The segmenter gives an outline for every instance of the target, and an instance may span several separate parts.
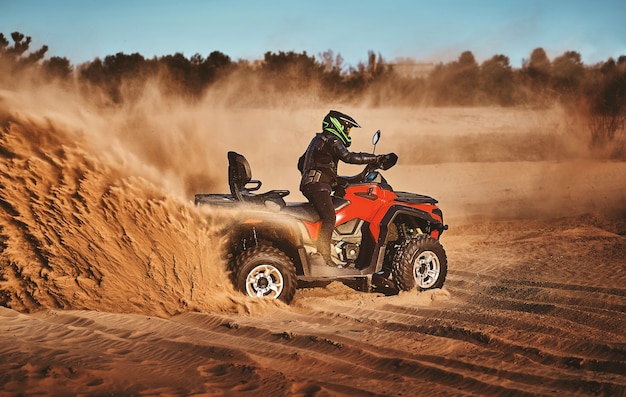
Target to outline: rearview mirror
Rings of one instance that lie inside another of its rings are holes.
[[[373,152],[374,154],[375,152],[376,145],[380,139],[381,135],[381,131],[379,130],[378,130],[373,134],[372,139],[372,143],[374,147]]]
[[[372,140],[372,144],[375,146],[378,142],[380,139],[381,135],[381,131],[379,130],[377,130],[373,135]]]

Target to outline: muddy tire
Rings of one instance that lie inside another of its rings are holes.
[[[296,293],[297,281],[294,264],[283,252],[273,247],[260,245],[247,250],[237,257],[235,261],[235,271],[234,278],[235,286],[238,290],[251,297],[256,298],[278,299],[286,303],[290,303]]]
[[[395,281],[399,289],[403,291],[409,291],[416,288],[420,291],[437,288],[441,288],[444,284],[447,273],[447,259],[445,251],[439,241],[425,234],[422,234],[405,241],[396,254],[393,261],[392,274]]]

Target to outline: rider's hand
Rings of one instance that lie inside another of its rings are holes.
[[[379,157],[378,162],[379,169],[380,168],[385,170],[391,167],[396,163],[397,159],[397,155],[394,153],[388,153],[388,154],[377,156]]]

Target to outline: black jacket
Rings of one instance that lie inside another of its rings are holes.
[[[378,156],[369,153],[355,152],[350,152],[339,138],[332,134],[327,132],[317,133],[310,143],[306,151],[299,160],[298,167],[302,174],[300,189],[306,184],[319,182],[328,184],[332,186],[336,185],[338,164],[339,160],[351,164],[369,164],[377,161]]]

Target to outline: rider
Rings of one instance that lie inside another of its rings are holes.
[[[359,153],[347,151],[351,141],[350,132],[351,128],[360,128],[359,124],[351,117],[345,114],[331,109],[322,122],[322,132],[317,133],[300,159],[298,165],[302,175],[300,190],[313,206],[321,218],[322,223],[317,242],[317,252],[312,259],[318,263],[323,261],[326,265],[336,267],[331,259],[330,248],[331,239],[336,219],[335,211],[330,192],[337,186],[337,169],[339,160],[352,164],[381,164],[388,155],[376,155],[368,153]]]

